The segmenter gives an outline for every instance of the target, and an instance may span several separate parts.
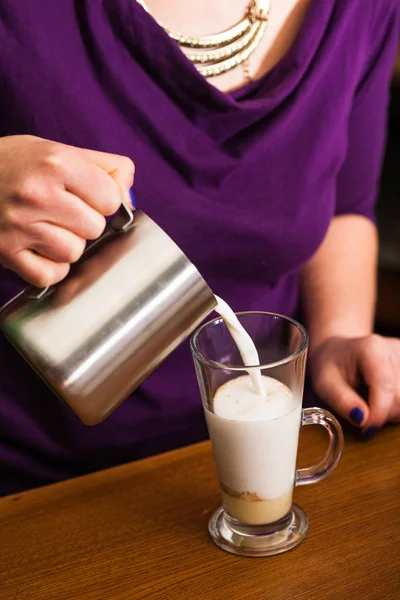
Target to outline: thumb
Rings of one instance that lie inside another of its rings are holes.
[[[328,404],[342,417],[354,425],[362,428],[368,420],[369,416],[369,409],[368,405],[356,391],[351,386],[345,379],[340,371],[336,371],[335,377],[330,378],[328,385],[324,386],[325,389],[321,392],[317,390],[322,400]]]

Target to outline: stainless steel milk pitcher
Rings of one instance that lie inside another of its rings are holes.
[[[30,365],[50,387],[76,414],[86,425],[94,425],[106,418],[201,322],[215,307],[216,301],[212,292],[194,266],[165,232],[142,211],[131,211],[124,203],[101,238],[92,244],[62,282],[44,290],[30,286],[5,305],[1,311],[0,322],[5,335]]]

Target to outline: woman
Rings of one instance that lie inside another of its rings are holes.
[[[18,292],[26,281],[42,286],[60,281],[82,253],[86,240],[96,238],[132,183],[134,162],[137,203],[166,230],[194,262],[214,291],[238,310],[262,309],[295,315],[301,305],[311,339],[310,364],[315,390],[333,409],[369,435],[385,423],[400,418],[400,341],[372,335],[377,245],[373,208],[383,153],[388,89],[398,36],[398,0],[274,0],[248,4],[246,0],[185,0],[136,2],[132,0],[44,0],[34,3],[0,1],[0,74],[2,105],[0,122],[0,232],[1,302]],[[49,391],[2,338],[1,343],[0,492],[4,494],[55,481],[202,439],[206,433],[188,345],[184,344],[112,415],[98,427],[85,428],[56,401]],[[227,31],[223,57],[215,48],[191,49],[182,45],[187,37]],[[209,54],[206,65],[191,62],[185,54]],[[362,380],[369,386],[367,402],[356,392]],[[170,28],[184,34],[172,37]]]

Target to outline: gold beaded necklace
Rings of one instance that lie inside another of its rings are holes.
[[[172,30],[157,22],[180,47],[189,60],[194,64],[199,72],[205,77],[213,77],[231,70],[240,65],[244,66],[246,78],[250,79],[248,60],[260,42],[266,29],[270,10],[270,0],[252,0],[245,16],[241,21],[231,28],[221,33],[207,36],[190,36]],[[146,11],[151,14],[144,0],[137,0]]]

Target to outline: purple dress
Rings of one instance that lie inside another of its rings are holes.
[[[298,307],[298,270],[317,250],[334,214],[354,213],[372,217],[383,152],[389,81],[398,37],[398,0],[314,0],[294,45],[277,66],[258,81],[228,95],[217,90],[202,78],[158,25],[134,0],[0,0],[0,135],[32,134],[69,144],[130,156],[136,163],[135,190],[138,204],[170,234],[196,265],[214,291],[238,310],[260,309],[295,315]],[[81,424],[51,393],[4,339],[0,339],[0,495],[74,476],[200,440],[207,435],[188,342],[181,345],[152,376],[103,423],[91,429]],[[0,268],[0,304],[20,290],[24,283],[10,272]]]

